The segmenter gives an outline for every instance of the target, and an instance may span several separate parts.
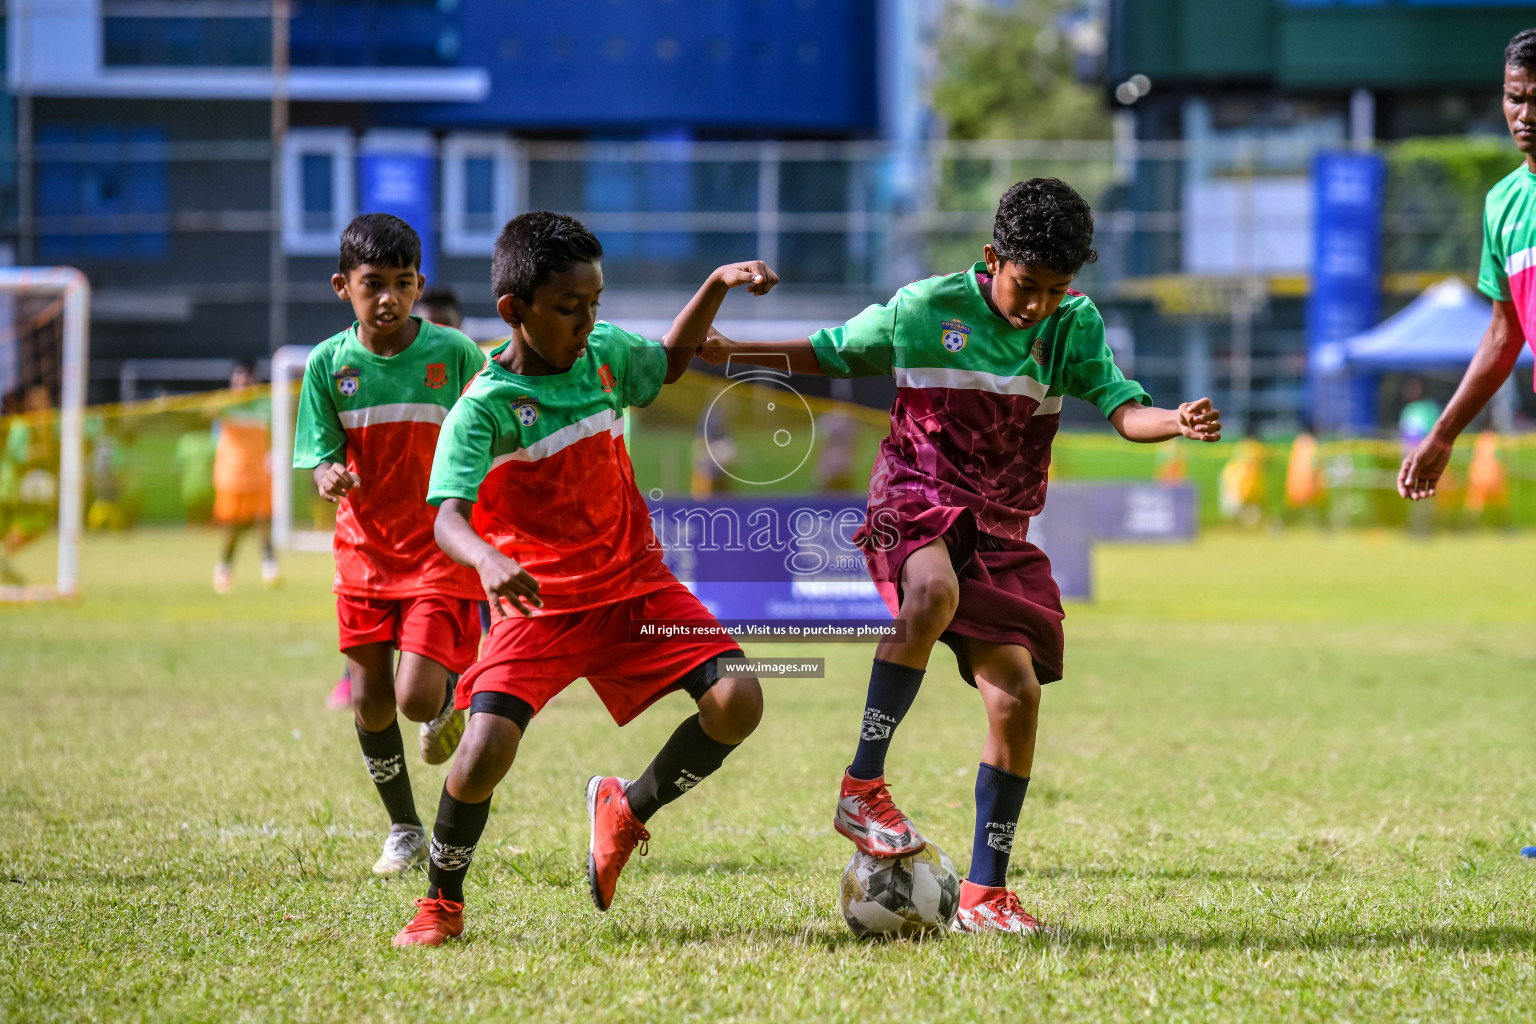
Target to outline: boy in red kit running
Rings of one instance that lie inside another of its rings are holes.
[[[894,804],[884,781],[884,759],[894,731],[914,699],[936,640],[953,648],[964,680],[979,689],[989,722],[977,783],[973,853],[953,930],[1031,934],[1041,927],[1005,886],[1008,858],[1032,767],[1041,684],[1062,678],[1063,610],[1047,557],[1026,540],[1029,521],[1044,505],[1050,449],[1065,394],[1094,403],[1126,439],[1151,443],[1181,436],[1212,442],[1219,438],[1219,416],[1207,398],[1171,410],[1151,408],[1147,392],[1116,369],[1096,307],[1068,286],[1084,264],[1094,260],[1092,211],[1076,192],[1057,179],[1033,179],[1012,187],[1002,198],[983,261],[964,272],[918,281],[840,327],[788,342],[746,344],[713,335],[703,354],[712,363],[729,357],[780,364],[788,353],[792,371],[837,376],[892,375],[899,391],[891,412],[892,429],[873,467],[866,525],[856,539],[864,549],[870,574],[905,628],[904,639],[884,642],[877,648],[856,754],[843,780],[833,825],[869,856],[898,857],[921,849],[926,841]]]
[[[481,635],[475,604],[481,593],[475,574],[446,557],[433,542],[434,511],[426,502],[427,485],[440,426],[466,384],[484,366],[484,355],[466,335],[409,314],[422,289],[419,237],[403,220],[384,213],[358,216],[342,233],[338,273],[331,279],[337,295],[353,305],[355,325],[315,347],[306,367],[296,430],[294,468],[311,469],[320,496],[339,505],[334,542],[340,646],[348,661],[354,717],[365,764],[390,817],[392,827],[373,872],[395,876],[426,860],[428,836],[415,811],[396,709],[420,725],[420,752],[427,764],[441,763],[453,754],[464,725],[452,699],[457,678],[474,660]]]
[[[655,812],[707,778],[755,728],[763,709],[759,683],[753,676],[720,677],[718,660],[741,652],[704,607],[664,566],[623,439],[623,410],[651,404],[663,385],[680,377],[704,338],[726,292],[742,284],[760,296],[777,281],[760,261],[721,267],[712,274],[658,344],[595,319],[603,281],[599,241],[570,217],[539,211],[510,220],[494,247],[492,276],[498,312],[513,332],[467,389],[444,425],[427,500],[438,505],[437,542],[460,563],[475,567],[495,620],[484,655],[460,680],[457,704],[471,713],[463,743],[444,787],[432,838],[428,897],[417,900],[418,914],[393,939],[395,946],[440,944],[463,930],[463,880],[487,821],[492,791],[510,768],[531,720],[551,697],[585,676],[621,727],[669,691],[682,689],[700,710],[682,723],[637,780],[593,776],[585,788],[590,827],[588,882],[596,907],[607,911],[630,852],[650,838],[645,824]],[[692,620],[705,626],[686,639],[640,640],[635,627],[644,620]]]

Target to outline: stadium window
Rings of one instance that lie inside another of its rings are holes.
[[[282,222],[284,250],[294,255],[326,255],[334,253],[341,230],[354,214],[353,137],[346,129],[295,129],[285,138],[284,149]]]
[[[39,257],[48,262],[95,260],[159,259],[168,256],[169,190],[166,134],[160,127],[77,126],[45,126],[38,135],[39,169],[36,205],[39,218]]]
[[[458,256],[482,256],[490,253],[497,235],[506,221],[516,214],[518,205],[519,161],[515,144],[502,136],[457,134],[448,136],[443,142],[443,249],[446,254]]]

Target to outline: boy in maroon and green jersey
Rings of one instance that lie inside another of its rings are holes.
[[[477,346],[463,333],[409,315],[422,287],[419,237],[402,219],[381,213],[357,217],[342,233],[338,273],[332,279],[338,296],[351,302],[358,322],[314,348],[306,366],[295,438],[294,468],[311,469],[320,496],[338,503],[334,544],[340,648],[348,659],[354,715],[365,764],[390,817],[392,826],[374,873],[396,875],[426,859],[427,835],[416,813],[395,709],[420,723],[422,759],[435,765],[451,756],[463,731],[463,719],[451,703],[457,676],[473,662],[481,639],[476,604],[480,592],[476,576],[439,551],[433,539],[434,511],[425,499],[439,429],[461,392],[486,361]]]
[[[509,221],[495,245],[492,274],[498,312],[513,332],[467,389],[443,426],[427,500],[438,505],[437,540],[458,562],[474,567],[496,620],[482,656],[459,682],[457,705],[471,713],[460,752],[445,784],[432,837],[428,895],[393,943],[436,945],[463,932],[463,880],[487,820],[492,792],[510,768],[529,722],[552,697],[585,676],[621,727],[671,690],[687,691],[700,710],[681,724],[637,780],[594,775],[585,788],[590,827],[588,882],[596,906],[607,910],[630,852],[650,838],[645,824],[656,811],[706,779],[753,730],[761,716],[762,696],[754,676],[721,674],[720,657],[741,654],[736,644],[663,563],[623,438],[624,409],[651,404],[662,386],[682,376],[728,290],[741,285],[763,295],[777,279],[759,262],[722,266],[711,275],[658,344],[595,319],[603,282],[600,243],[567,216],[538,211]],[[638,628],[646,620],[691,620],[692,636],[664,640],[644,639]]]
[[[1527,342],[1536,350],[1536,29],[1526,29],[1513,36],[1504,53],[1503,108],[1508,129],[1523,159],[1520,165],[1488,191],[1484,215],[1484,238],[1478,287],[1494,304],[1491,322],[1458,388],[1426,437],[1405,457],[1396,483],[1401,496],[1416,502],[1433,496],[1451,457],[1455,441],[1507,380]],[[1535,845],[1522,848],[1521,855],[1536,859]]]
[[[792,370],[836,377],[891,375],[897,386],[890,429],[873,467],[866,524],[858,536],[872,578],[904,627],[903,639],[884,642],[877,649],[855,758],[843,778],[834,827],[872,857],[898,857],[920,850],[926,842],[892,801],[884,780],[884,759],[893,733],[914,699],[936,640],[953,648],[964,680],[979,689],[989,722],[977,783],[973,854],[953,930],[1033,933],[1041,927],[1005,886],[1009,855],[1032,768],[1040,687],[1063,676],[1063,611],[1048,559],[1027,540],[1029,522],[1044,506],[1050,453],[1064,395],[1092,402],[1127,440],[1219,439],[1219,417],[1207,398],[1172,410],[1154,409],[1141,386],[1125,379],[1113,362],[1101,318],[1090,300],[1067,287],[1084,264],[1093,260],[1091,211],[1075,190],[1055,179],[1035,179],[1015,185],[1002,199],[984,261],[963,272],[916,282],[842,326],[788,342],[743,344],[713,334],[702,355],[711,362],[735,358],[781,364],[787,352]]]

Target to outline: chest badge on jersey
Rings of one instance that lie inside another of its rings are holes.
[[[525,427],[531,427],[537,422],[539,415],[538,405],[536,399],[524,395],[512,401],[511,408],[519,423]]]
[[[1034,343],[1031,350],[1031,355],[1034,361],[1041,366],[1045,365],[1046,359],[1046,348],[1043,338],[1037,338]]]
[[[426,371],[425,386],[434,389],[441,389],[446,382],[446,363],[441,363],[427,364]]]
[[[612,392],[616,383],[616,379],[609,365],[605,363],[600,366],[598,374],[603,392]]]
[[[941,323],[941,343],[943,348],[950,353],[958,353],[965,347],[971,328],[958,320],[946,320]]]
[[[360,371],[356,368],[351,366],[343,366],[332,375],[341,396],[349,397],[355,396],[358,392]]]

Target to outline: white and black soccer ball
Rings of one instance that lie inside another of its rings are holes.
[[[942,849],[930,842],[919,852],[898,858],[874,858],[858,850],[847,864],[841,879],[841,903],[844,917],[852,931],[860,937],[906,938],[946,931],[957,913],[960,894],[960,879],[952,863]]]

